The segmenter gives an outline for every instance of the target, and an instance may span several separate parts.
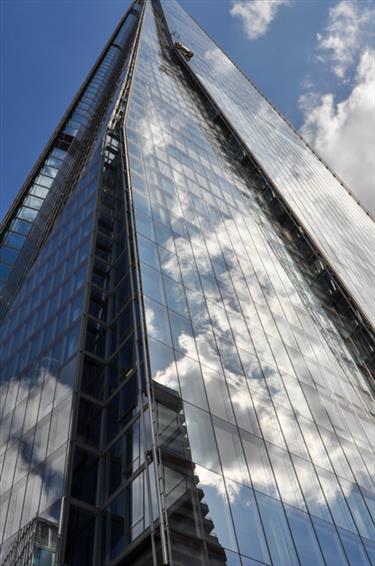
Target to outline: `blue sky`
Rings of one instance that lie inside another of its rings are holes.
[[[301,0],[181,0],[184,7],[250,77],[279,110],[296,126],[369,207],[375,209],[371,194],[375,180],[375,165],[372,153],[375,141],[370,124],[375,122],[375,99],[371,94],[374,80],[373,64],[374,42],[373,31],[374,13],[371,3],[366,0],[357,1]],[[0,218],[4,214],[56,125],[128,4],[128,0],[61,0],[33,1],[4,0],[1,4],[1,77]]]

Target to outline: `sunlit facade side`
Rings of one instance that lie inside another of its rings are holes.
[[[133,3],[134,22],[121,69],[107,107],[74,185],[15,295],[2,322],[2,397],[0,462],[2,561],[16,552],[15,546],[38,516],[56,528],[57,563],[67,566],[135,565],[324,566],[375,564],[375,407],[371,385],[371,316],[367,264],[374,223],[284,121],[278,136],[279,117],[263,98],[253,102],[250,83],[236,83],[238,71],[174,1],[146,1]],[[332,201],[344,194],[341,211],[352,225],[359,221],[357,240],[342,262],[346,235],[330,223],[330,210],[321,226],[323,200]],[[292,174],[302,185],[304,176],[316,177],[321,194],[313,200],[306,185],[300,195],[289,181]],[[253,103],[263,107],[256,141],[252,123]],[[283,142],[288,158],[273,171],[271,166]],[[319,261],[331,266],[326,278],[315,278]],[[363,290],[358,291],[356,277],[363,275]],[[272,137],[262,119],[273,122]],[[296,153],[287,149],[290,142],[299,147]],[[328,231],[336,231],[336,248]],[[362,255],[356,255],[362,238]]]
[[[374,291],[373,287],[375,231],[374,222],[361,206],[356,203],[354,195],[343,189],[342,183],[312,151],[300,137],[230,60],[182,9],[175,0],[162,0],[171,34],[187,45],[195,53],[189,64],[199,80],[231,123],[238,134],[280,192],[310,235],[321,249],[327,261],[331,263],[338,276],[345,284],[371,323],[375,323]]]

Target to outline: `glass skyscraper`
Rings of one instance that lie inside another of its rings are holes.
[[[201,28],[172,0],[136,0],[125,14],[4,218],[0,235],[0,565],[84,566],[157,565],[297,566],[369,566],[375,563],[375,500],[374,221],[344,185]]]

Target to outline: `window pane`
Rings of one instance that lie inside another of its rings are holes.
[[[225,379],[223,375],[207,368],[203,367],[202,370],[211,412],[225,420],[234,423],[234,418],[229,395]]]
[[[183,399],[192,403],[202,408],[207,410],[208,408],[200,365],[198,363],[186,356],[180,356],[177,360],[177,367],[181,390],[181,394]]]
[[[350,482],[340,479],[340,482],[344,493],[360,535],[371,540],[375,540],[375,528],[366,506],[364,502],[360,491],[358,487]]]
[[[281,407],[277,407],[277,411],[278,415],[281,425],[287,444],[289,451],[302,457],[309,460],[310,458],[305,445],[301,432],[299,428],[298,423],[293,413]]]
[[[281,503],[271,498],[261,494],[256,494],[260,510],[260,514],[262,519],[272,559],[275,564],[285,566],[294,566],[298,564],[298,560],[288,526]]]
[[[18,215],[18,217],[23,220],[26,220],[32,222],[36,217],[38,213],[38,211],[29,208],[23,207],[19,210]]]
[[[138,234],[138,240],[137,238],[138,243],[139,255],[141,261],[154,268],[159,269],[159,262],[158,258],[157,247],[155,243],[148,239]]]
[[[320,566],[324,566],[324,562],[309,516],[304,513],[291,508],[289,506],[285,506],[287,515],[298,553],[302,566]]]
[[[336,435],[322,428],[321,430],[321,434],[326,447],[327,451],[330,456],[332,464],[336,473],[340,476],[351,481],[354,481],[354,478],[342,449],[339,441]]]
[[[245,380],[240,377],[232,375],[227,375],[227,382],[233,407],[237,421],[239,427],[252,433],[260,437],[261,435],[256,415]]]
[[[326,563],[329,565],[339,564],[340,566],[344,566],[348,565],[344,551],[335,527],[331,524],[314,517],[312,519]]]
[[[313,466],[308,462],[301,459],[295,456],[292,456],[293,461],[296,471],[308,508],[311,513],[328,521],[332,522],[331,516],[321,488]]]
[[[147,331],[151,336],[169,346],[172,345],[169,322],[167,311],[163,306],[150,299],[145,297],[144,303],[145,305],[146,317]]]
[[[274,497],[279,497],[278,492],[266,448],[263,440],[241,430],[241,437],[247,462],[248,467],[253,485],[255,489],[273,496]]]
[[[316,427],[314,423],[308,420],[303,418],[299,418],[299,421],[303,435],[310,452],[312,460],[315,464],[324,468],[328,470],[333,471],[329,460],[323,444],[320,437]]]
[[[172,349],[148,337],[148,342],[150,361],[152,378],[163,385],[179,391],[174,355]]]
[[[188,311],[185,297],[184,288],[183,286],[169,278],[164,276],[163,278],[168,307],[173,310],[184,316],[188,316]]]
[[[369,561],[366,554],[365,550],[359,536],[339,528],[338,530],[350,564],[351,565],[369,566]]]
[[[190,321],[183,317],[177,314],[172,311],[168,311],[171,327],[173,344],[175,349],[196,359],[197,359],[197,353],[195,343],[195,339],[193,333],[192,327]]]
[[[214,471],[221,472],[214,434],[209,414],[199,409],[194,407],[188,403],[184,403],[184,408],[191,451],[193,461],[198,464],[202,465]]]
[[[234,533],[232,520],[230,515],[224,482],[222,476],[214,473],[200,466],[196,466],[195,473],[199,479],[198,488],[202,489],[204,495],[202,502],[206,503],[208,508],[207,518],[212,520],[213,524],[213,528],[212,535],[216,535],[221,545],[225,548],[236,552],[238,551]]]
[[[269,398],[254,394],[253,399],[262,432],[265,439],[281,447],[286,448],[285,444],[275,412]]]
[[[282,499],[286,502],[303,510],[306,508],[304,501],[295,473],[288,453],[277,447],[267,444],[268,451]]]
[[[159,303],[165,304],[165,300],[162,280],[160,272],[150,267],[145,264],[141,263],[140,265],[141,269],[141,279],[143,292],[150,297]]]
[[[140,210],[135,209],[135,213],[136,221],[137,231],[151,239],[155,241],[155,237],[152,219],[148,216],[139,211]]]
[[[317,469],[318,474],[322,487],[330,508],[333,517],[337,525],[352,531],[357,532],[348,507],[339,485],[335,476],[321,469]]]
[[[266,544],[263,530],[260,520],[253,492],[252,490],[230,480],[226,480],[230,504],[232,512],[240,553],[244,554],[248,556],[266,563],[270,563],[270,559]]]
[[[213,418],[215,432],[218,444],[224,475],[229,478],[234,479],[235,481],[249,485],[250,484],[248,472],[237,428],[230,424],[216,417]]]

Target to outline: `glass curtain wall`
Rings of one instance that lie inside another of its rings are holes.
[[[61,510],[61,501],[68,474],[67,463],[71,437],[73,399],[81,364],[80,360],[83,343],[90,340],[85,318],[87,284],[91,274],[92,241],[105,152],[104,135],[127,70],[131,51],[129,41],[133,38],[141,6],[136,3],[114,37],[112,44],[75,107],[73,113],[75,121],[91,98],[91,115],[82,120],[81,125],[71,120],[65,124],[64,134],[80,139],[90,128],[91,138],[68,158],[75,169],[75,183],[66,181],[56,188],[57,199],[67,198],[61,211],[49,208],[46,214],[51,231],[45,241],[34,250],[38,257],[27,271],[24,282],[0,325],[0,561],[7,554],[13,543],[17,545],[17,533],[27,530],[35,516],[58,524]],[[12,230],[21,231],[27,238],[37,214],[26,218],[19,213],[23,205],[15,213],[10,232],[3,228],[4,242],[14,235]],[[47,159],[49,166],[60,164],[69,153],[56,147],[56,142]],[[35,246],[35,240],[31,240],[30,245]]]
[[[205,88],[277,188],[338,276],[352,295],[367,319],[375,325],[375,312],[372,275],[375,269],[373,249],[375,245],[375,223],[338,179],[314,153],[271,104],[263,97],[259,91],[183,9],[175,0],[161,0],[173,39],[183,43],[195,54],[188,63],[198,79]]]
[[[292,249],[266,198],[262,180],[242,148],[249,145],[299,218],[322,205],[323,193],[312,200],[304,180],[308,174],[329,199],[337,200],[339,184],[242,75],[173,0],[148,0],[132,5],[132,25],[124,24],[112,39],[109,59],[87,91],[64,126],[63,144],[80,137],[91,120],[99,121],[77,166],[79,174],[61,211],[50,213],[51,228],[0,327],[0,530],[1,558],[14,555],[19,540],[26,541],[38,517],[53,530],[53,553],[58,522],[57,559],[64,564],[86,566],[146,564],[257,566],[369,566],[375,563],[374,400],[360,368],[312,284],[306,259]],[[330,223],[326,232],[313,213],[309,230],[363,310],[369,307],[368,281],[362,270],[368,258],[372,227],[346,192],[341,212],[349,223],[348,235]],[[39,209],[28,213],[51,187],[36,183],[21,203],[4,235],[3,278],[5,282],[19,258]],[[68,158],[65,149],[54,147],[43,163],[42,181],[54,184]],[[343,253],[345,243],[357,221],[366,229],[362,253],[354,241]],[[297,199],[290,176],[299,175],[303,189]],[[221,110],[244,143],[242,147],[217,111]],[[282,164],[273,159],[282,144],[289,148]],[[178,56],[174,43],[183,41],[186,45]],[[210,93],[210,100],[196,81],[197,77]],[[119,49],[126,51],[120,65]]]
[[[77,366],[77,355],[80,345],[80,326],[84,305],[85,288],[88,272],[89,254],[99,175],[100,148],[94,154],[85,174],[77,186],[28,275],[2,327],[1,357],[1,419],[0,423],[1,519],[1,541],[8,541],[37,514],[58,522],[60,501],[63,489],[73,390]]]
[[[148,2],[127,120],[125,127],[130,170],[150,366],[153,381],[183,399],[183,409],[195,479],[212,524],[210,536],[215,535],[224,552],[227,564],[270,564],[289,565],[334,564],[332,556],[340,556],[340,564],[371,564],[374,547],[374,432],[368,388],[345,345],[310,288],[296,260],[290,255],[279,231],[258,195],[257,182],[233,154],[227,135],[217,123],[212,108],[191,84],[168,50],[161,21]],[[172,558],[175,540],[170,532]],[[207,564],[207,552],[200,560]],[[219,85],[225,93],[226,81]]]

